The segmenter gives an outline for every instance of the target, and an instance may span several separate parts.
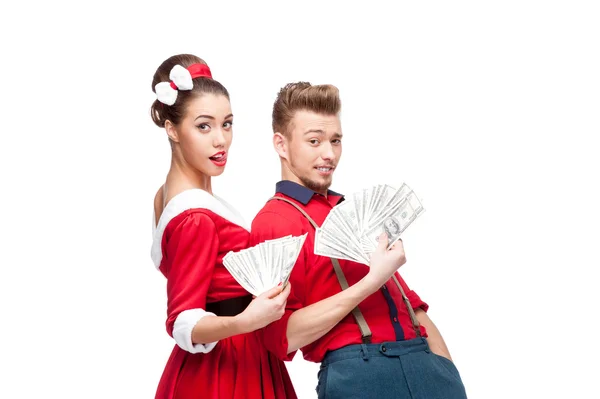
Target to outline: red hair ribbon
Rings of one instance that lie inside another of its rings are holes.
[[[199,77],[206,77],[212,79],[212,75],[209,66],[205,64],[201,64],[197,63],[191,65],[186,68],[190,73],[192,79]],[[175,90],[178,90],[178,88],[172,80],[169,85]]]

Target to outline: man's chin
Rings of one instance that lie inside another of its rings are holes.
[[[325,194],[329,188],[330,187],[332,182],[332,178],[330,177],[327,179],[323,179],[315,180],[311,179],[303,178],[300,179],[304,185],[305,186],[310,189],[316,192]]]

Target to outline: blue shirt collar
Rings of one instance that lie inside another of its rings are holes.
[[[307,205],[312,198],[314,194],[320,195],[312,190],[295,182],[287,180],[281,180],[276,185],[276,192],[281,193],[303,204],[303,205]],[[343,197],[344,196],[331,190],[328,190],[327,195]]]

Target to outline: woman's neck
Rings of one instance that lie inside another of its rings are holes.
[[[176,195],[186,190],[193,189],[200,189],[205,191],[212,195],[211,177],[197,170],[192,168],[188,165],[173,159],[171,163],[171,167],[166,178],[165,203]]]

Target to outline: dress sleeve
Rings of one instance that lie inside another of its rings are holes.
[[[193,344],[192,339],[192,331],[197,322],[204,317],[215,314],[205,311],[206,299],[217,257],[219,242],[216,228],[214,222],[208,215],[198,212],[189,215],[176,226],[165,242],[165,257],[169,266],[167,273],[167,331],[175,340],[178,346],[191,353],[207,353],[215,347],[217,342]]]
[[[294,311],[303,307],[305,302],[305,272],[306,260],[305,245],[298,257],[297,261],[292,270],[289,281],[291,285],[291,291],[287,301],[285,313],[282,318],[269,324],[258,332],[264,346],[277,357],[282,360],[291,361],[295,355],[297,351],[294,351],[288,354],[287,326],[290,317]],[[299,236],[304,234],[301,224],[290,220],[275,212],[260,212],[252,222],[251,237],[251,245],[254,246],[266,240],[276,239],[288,235]]]

